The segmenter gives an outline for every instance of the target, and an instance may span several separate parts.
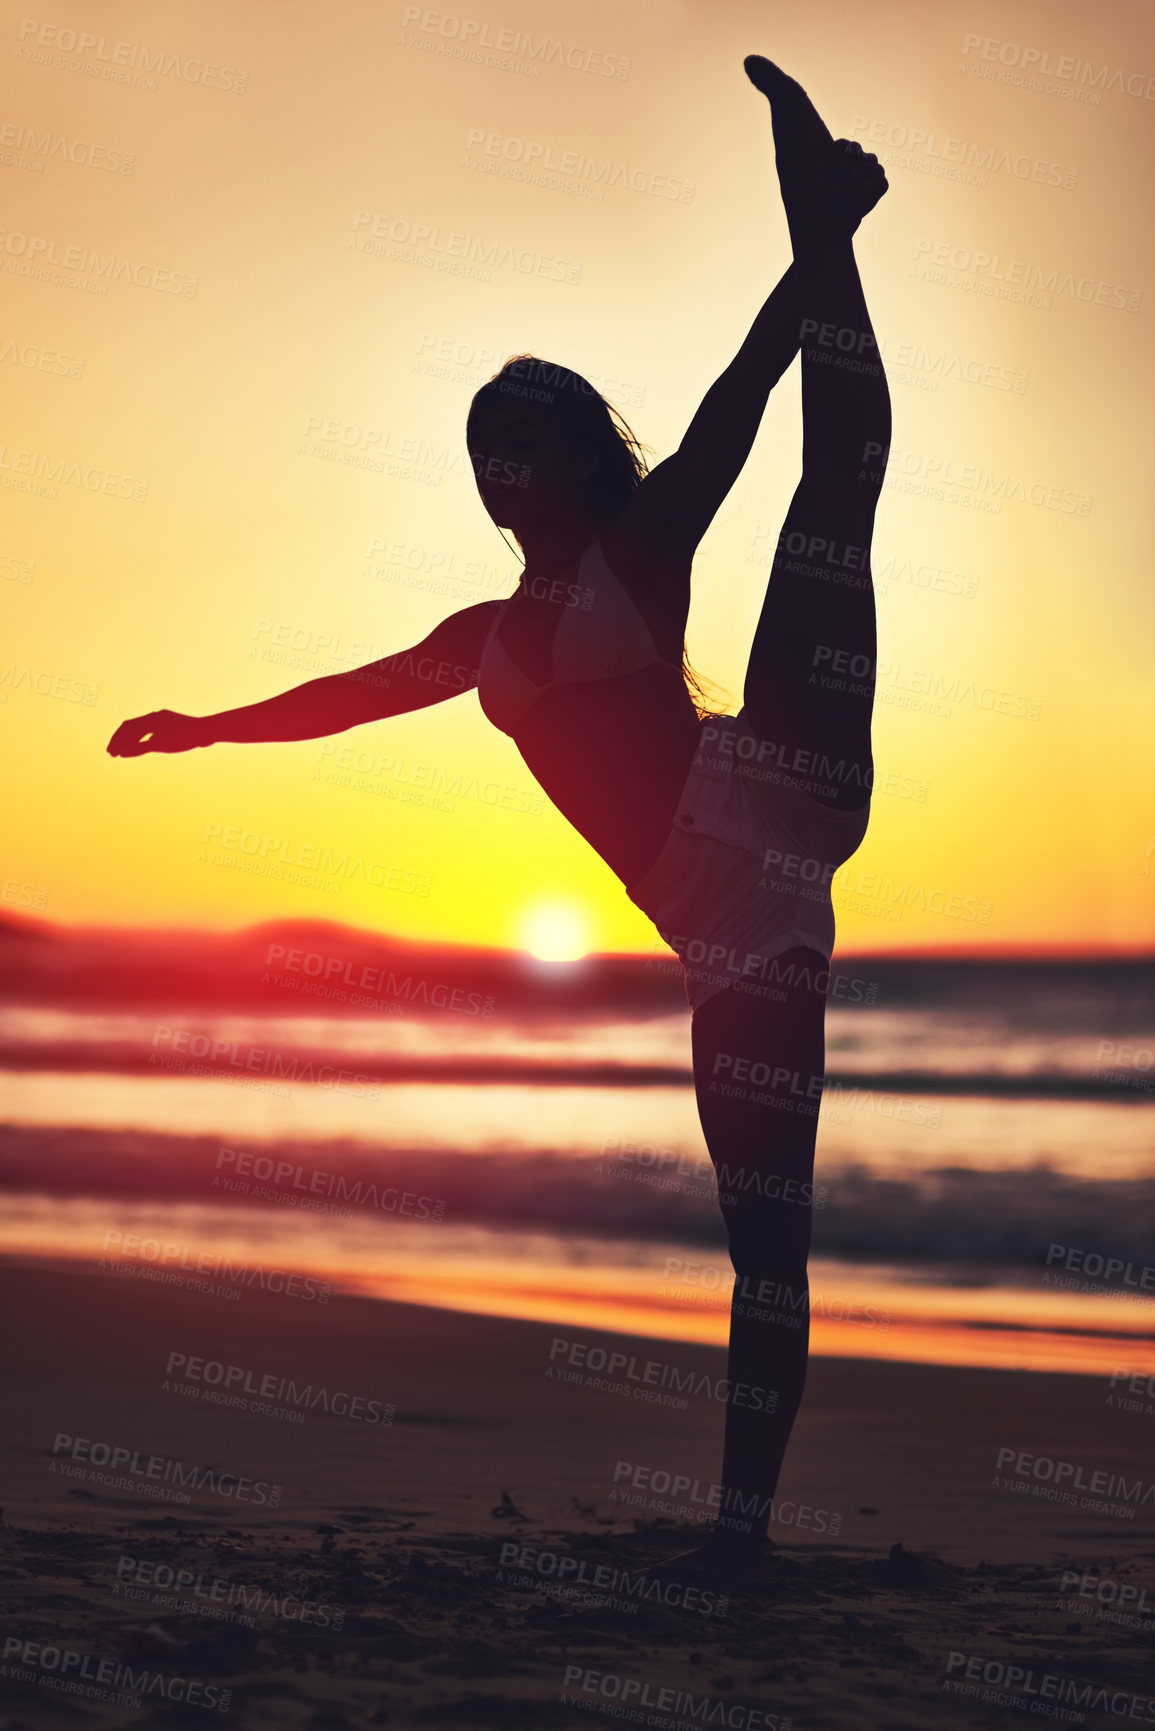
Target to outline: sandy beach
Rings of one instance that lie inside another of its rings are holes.
[[[547,1726],[600,1723],[919,1727],[1003,1723],[1014,1710],[1096,1724],[1106,1698],[1146,1701],[1142,1656],[1155,1620],[1149,1415],[1120,1406],[1106,1379],[830,1359],[816,1359],[771,1526],[775,1550],[755,1588],[726,1602],[690,1580],[649,1598],[637,1588],[641,1565],[687,1547],[708,1515],[721,1431],[720,1350],[356,1299],[244,1290],[238,1299],[84,1268],[7,1265],[0,1272],[6,1314],[18,1320],[3,1349],[12,1405],[5,1456],[4,1723],[20,1731],[44,1724],[197,1723],[210,1711],[243,1725]],[[689,1396],[653,1399],[670,1372]]]

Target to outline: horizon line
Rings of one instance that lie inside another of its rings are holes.
[[[163,934],[174,939],[235,938],[276,928],[318,927],[379,943],[390,943],[409,948],[450,950],[522,959],[540,966],[574,967],[587,962],[654,959],[662,950],[592,950],[568,962],[546,962],[517,947],[475,943],[453,939],[417,938],[328,919],[297,916],[251,921],[240,925],[130,924],[56,921],[2,911],[0,915],[0,937],[24,935],[44,938],[106,935],[139,936],[142,940]],[[831,964],[859,961],[983,962],[1040,961],[1155,962],[1155,948],[1010,941],[979,946],[917,945],[905,948],[855,950],[835,953]]]

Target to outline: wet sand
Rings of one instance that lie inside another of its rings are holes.
[[[559,1726],[606,1723],[912,1727],[1014,1723],[1016,1712],[1093,1724],[1152,1692],[1147,1659],[1155,1617],[1155,1504],[1151,1415],[1111,1403],[1108,1379],[816,1358],[770,1529],[775,1549],[752,1591],[729,1599],[676,1573],[660,1597],[638,1589],[642,1564],[683,1551],[702,1532],[718,1462],[723,1406],[707,1391],[725,1371],[720,1350],[358,1299],[243,1290],[239,1300],[94,1270],[0,1265],[5,1341],[4,1641],[0,1723],[10,1726],[204,1723],[208,1711],[243,1726]],[[636,1396],[686,1379],[698,1386],[683,1409]],[[119,1688],[142,1706],[63,1692]],[[623,1355],[608,1391],[599,1351]]]

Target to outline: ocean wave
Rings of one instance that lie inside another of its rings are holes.
[[[336,1049],[300,1042],[282,1049],[241,1041],[228,1041],[204,1032],[185,1044],[188,1058],[126,1042],[8,1041],[0,1044],[0,1072],[58,1075],[79,1074],[142,1077],[188,1076],[227,1081],[256,1075],[277,1082],[313,1082],[320,1076],[353,1074],[362,1083],[482,1086],[524,1085],[542,1087],[645,1088],[694,1085],[689,1063],[651,1061],[584,1051],[551,1055],[515,1050],[373,1052],[347,1047]],[[827,1091],[949,1095],[1002,1099],[1079,1100],[1155,1106],[1155,1071],[1101,1065],[1094,1068],[960,1069],[938,1065],[897,1069],[872,1066],[858,1053],[826,1070]]]
[[[12,1193],[229,1206],[349,1209],[373,1219],[385,1190],[436,1198],[445,1223],[548,1232],[558,1238],[577,1236],[725,1245],[716,1176],[707,1157],[669,1152],[577,1158],[545,1148],[527,1153],[377,1150],[349,1141],[279,1143],[250,1150],[223,1148],[219,1138],[8,1125],[0,1134],[0,1188]],[[1146,1179],[1077,1177],[1042,1166],[1004,1171],[951,1166],[895,1175],[846,1164],[825,1170],[812,1200],[814,1250],[845,1259],[1043,1267],[1061,1265],[1053,1246],[1142,1268],[1150,1261],[1155,1229],[1155,1193]],[[754,1170],[732,1169],[721,1177],[727,1192],[757,1199],[766,1186]]]

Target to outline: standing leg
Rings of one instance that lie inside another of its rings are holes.
[[[735,1277],[731,1306],[721,1503],[713,1536],[692,1556],[695,1565],[742,1570],[763,1550],[778,1475],[803,1392],[808,1356],[809,1301],[806,1265],[810,1245],[814,1155],[824,1064],[825,960],[813,950],[799,948],[778,957],[771,973],[782,1001],[732,988],[712,996],[695,1011],[692,1026],[694,1076],[699,1115],[714,1167]]]
[[[699,1113],[717,1177],[735,1277],[731,1319],[729,1373],[733,1392],[745,1384],[774,1391],[770,1411],[732,1399],[727,1408],[723,1468],[725,1530],[739,1538],[766,1533],[769,1507],[805,1384],[809,1331],[807,1263],[811,1237],[814,1156],[824,1067],[825,960],[814,951],[799,948],[779,957],[774,977],[786,1000],[777,1004],[737,991],[721,992],[699,1007],[693,1022],[693,1054]],[[726,1081],[742,1058],[749,1060],[740,1083]]]

